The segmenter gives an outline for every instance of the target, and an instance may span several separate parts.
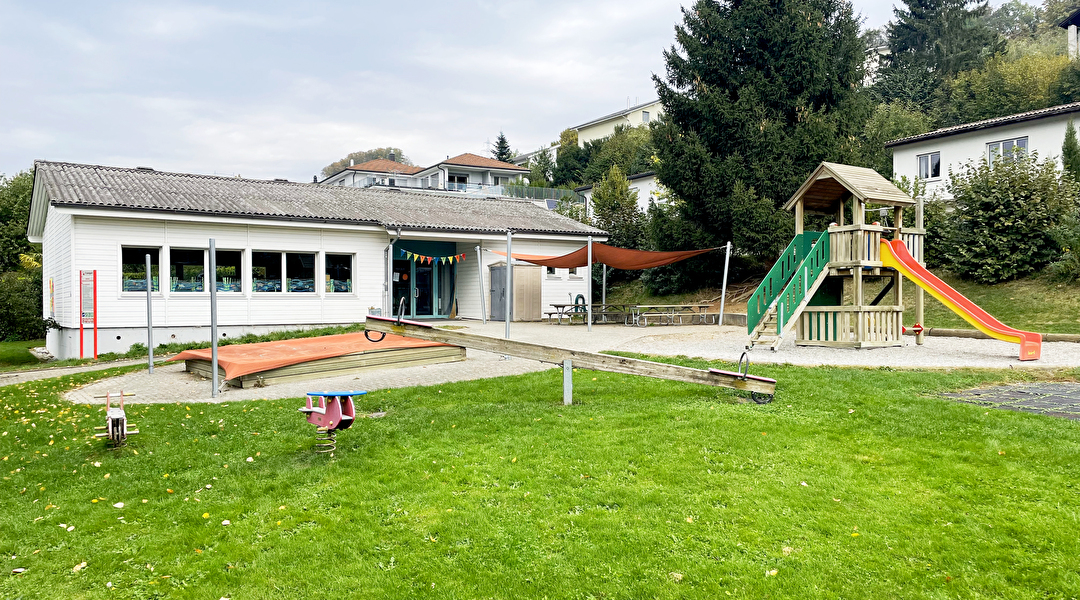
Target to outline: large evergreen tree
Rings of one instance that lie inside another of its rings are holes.
[[[904,7],[894,8],[894,20],[887,25],[887,40],[891,53],[875,87],[885,101],[899,100],[913,103],[928,110],[934,93],[944,81],[960,72],[980,67],[985,60],[1005,49],[1005,39],[994,29],[990,20],[991,11],[986,0],[904,0]]]
[[[1075,181],[1080,182],[1080,142],[1078,142],[1076,130],[1073,122],[1071,119],[1067,124],[1065,137],[1062,148],[1062,155],[1063,171],[1071,176]]]
[[[607,244],[621,248],[640,249],[644,243],[645,215],[638,207],[637,191],[630,189],[627,176],[615,163],[594,187],[591,200],[593,208],[593,224],[609,233]]]
[[[739,255],[770,262],[791,236],[790,218],[777,209],[821,160],[852,161],[870,108],[859,89],[863,73],[864,53],[851,3],[843,0],[701,0],[683,11],[684,23],[676,27],[676,45],[665,52],[667,78],[653,77],[666,114],[653,127],[653,141],[659,160],[656,169],[660,182],[680,200],[676,216],[687,235],[670,235],[671,222],[651,241],[661,249],[676,249],[679,240],[718,245],[733,239]]]
[[[501,130],[495,144],[491,151],[491,153],[494,159],[504,162],[509,162],[514,158],[515,154],[511,148],[507,139],[504,133]]]

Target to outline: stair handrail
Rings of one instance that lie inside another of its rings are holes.
[[[781,338],[786,325],[792,318],[797,317],[797,310],[822,272],[827,270],[830,261],[831,251],[829,240],[829,231],[821,233],[816,239],[811,241],[811,248],[804,258],[797,267],[794,274],[784,289],[778,296],[776,301],[778,314],[776,335]]]
[[[780,295],[796,270],[813,246],[811,242],[820,237],[821,232],[805,232],[800,234],[796,234],[752,295],[747,306],[747,331],[752,334]]]

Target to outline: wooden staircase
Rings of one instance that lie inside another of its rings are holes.
[[[766,346],[775,351],[798,321],[798,318],[828,276],[828,269],[824,269],[818,275],[807,287],[798,304],[788,315],[786,307],[783,315],[785,323],[781,329],[778,325],[780,318],[779,307],[785,306],[781,301],[785,298],[785,294],[781,294],[769,307],[764,317],[750,334],[750,341],[746,348],[751,349],[757,345]]]

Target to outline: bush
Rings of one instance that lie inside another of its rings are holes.
[[[1015,279],[1039,271],[1060,256],[1059,224],[1065,216],[1074,212],[1077,205],[1077,186],[1071,177],[1061,177],[1054,159],[1039,162],[1037,156],[1005,156],[989,164],[985,159],[976,164],[969,163],[960,173],[951,175],[948,188],[954,197],[955,212],[951,214],[951,225],[945,251],[950,268],[963,278],[989,284]]]
[[[1080,281],[1080,220],[1074,214],[1065,219],[1062,225],[1058,228],[1056,238],[1062,250],[1061,256],[1049,266],[1048,272],[1052,279],[1067,283],[1072,283]]]
[[[42,339],[49,328],[60,328],[53,319],[43,319],[41,315],[42,297],[42,284],[40,268],[23,271],[12,271],[0,275],[0,309],[0,340],[11,341]]]

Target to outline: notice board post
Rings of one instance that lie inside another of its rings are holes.
[[[79,321],[80,337],[80,359],[85,357],[84,331],[86,326],[91,326],[93,334],[93,358],[98,359],[98,339],[96,289],[97,285],[96,270],[81,270],[79,278],[80,282],[80,317]]]

